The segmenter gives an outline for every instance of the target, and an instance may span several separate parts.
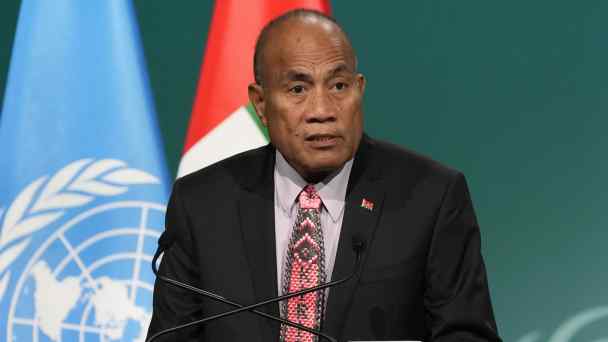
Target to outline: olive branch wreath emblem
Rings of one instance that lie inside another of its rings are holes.
[[[125,162],[115,159],[103,159],[97,160],[88,158],[74,161],[62,168],[51,176],[45,175],[38,178],[25,187],[15,198],[6,211],[0,206],[0,302],[4,297],[11,278],[11,273],[8,269],[14,261],[18,259],[30,243],[32,234],[40,231],[66,214],[67,210],[84,206],[99,197],[106,197],[115,196],[128,191],[130,185],[147,184],[156,184],[160,182],[158,178],[144,171],[129,167]]]

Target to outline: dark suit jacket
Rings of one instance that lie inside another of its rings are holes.
[[[490,301],[484,265],[480,251],[480,234],[466,183],[462,174],[405,149],[364,136],[355,157],[348,185],[344,218],[332,279],[342,278],[352,271],[355,255],[351,244],[354,237],[366,241],[361,272],[352,280],[330,290],[323,330],[341,341],[360,340],[499,341]],[[276,270],[273,173],[275,150],[269,145],[227,159],[176,181],[166,215],[166,231],[176,240],[162,259],[161,273],[218,294],[243,304],[249,304],[276,296],[278,292]],[[279,324],[247,312],[166,336],[166,341],[279,341]],[[205,299],[158,281],[154,293],[154,311],[149,333],[231,309],[228,305]],[[260,310],[279,315],[276,303]],[[373,202],[372,211],[361,206],[363,199]]]

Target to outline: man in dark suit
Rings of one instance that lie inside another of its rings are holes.
[[[257,113],[269,132],[271,144],[227,159],[176,181],[168,208],[166,230],[174,241],[163,257],[160,272],[167,276],[219,294],[242,304],[250,304],[282,294],[344,277],[351,273],[356,258],[353,241],[363,246],[362,265],[354,278],[327,291],[264,307],[259,310],[321,330],[342,340],[499,341],[490,301],[484,265],[480,251],[480,235],[465,179],[461,173],[408,150],[363,135],[362,99],[366,80],[356,69],[356,58],[349,40],[334,20],[316,12],[299,10],[275,19],[262,32],[258,40],[254,65],[256,82],[249,87],[249,95]],[[313,336],[250,313],[246,312],[167,335],[167,341],[313,341]],[[180,324],[233,309],[227,305],[195,295],[157,280],[154,296],[154,310],[149,334]]]

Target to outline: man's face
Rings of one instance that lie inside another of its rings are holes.
[[[365,83],[363,76],[355,71],[355,59],[351,48],[342,33],[332,24],[319,20],[298,18],[283,23],[271,31],[262,55],[263,70],[262,85],[251,84],[249,88],[249,95],[262,122],[267,126],[272,143],[301,175],[309,180],[324,176],[337,169],[354,156],[361,138],[363,121],[361,106]]]

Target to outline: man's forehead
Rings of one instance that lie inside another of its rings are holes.
[[[323,60],[335,62],[331,64],[344,63],[350,63],[353,58],[352,48],[341,31],[334,26],[329,26],[327,22],[316,21],[318,22],[300,22],[294,25],[282,25],[281,31],[276,32],[272,32],[267,44],[265,55],[270,58],[269,62],[276,65],[276,63],[291,66],[296,66],[302,62],[312,63]]]
[[[344,63],[351,72],[356,72],[356,58],[348,37],[338,25],[330,19],[311,15],[309,16],[296,16],[285,19],[273,25],[264,35],[263,43],[255,54],[261,58],[254,61],[260,67],[255,67],[256,77],[266,77],[276,80],[283,77],[285,71],[301,65],[310,74],[314,71],[319,72],[318,64],[323,66],[323,74],[328,72],[326,68],[334,64]]]
[[[269,64],[267,68],[267,76],[279,82],[288,81],[304,81],[311,82],[315,79],[319,79],[328,80],[332,78],[355,73],[354,65],[344,53],[337,53],[328,58],[317,59],[301,58],[283,58],[272,60],[268,60]]]
[[[268,41],[271,45],[285,43],[298,43],[308,38],[321,37],[332,40],[339,41],[346,40],[343,32],[332,22],[326,19],[314,17],[304,17],[302,18],[297,17],[288,19],[274,27],[268,34]]]

